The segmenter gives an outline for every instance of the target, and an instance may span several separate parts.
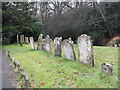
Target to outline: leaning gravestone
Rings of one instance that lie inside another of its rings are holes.
[[[56,37],[54,40],[54,54],[55,56],[59,56],[60,58],[61,54],[61,47],[62,37],[58,38],[60,37]]]
[[[30,41],[31,49],[35,50],[33,49],[35,49],[34,41],[33,37],[30,37]]]
[[[64,57],[70,60],[76,60],[76,58],[73,46],[73,40],[72,42],[71,38],[64,40],[63,43],[62,48],[63,46]]]
[[[50,45],[51,40],[49,35],[46,35],[44,45],[45,43],[44,50],[49,53],[51,52],[51,43]]]
[[[40,34],[39,38],[38,36],[37,46],[37,50],[42,50],[42,44],[43,34]]]
[[[113,69],[112,65],[107,63],[103,63],[101,66],[102,73],[103,72],[107,73],[111,75],[114,73],[112,73]]]
[[[90,36],[85,35],[87,34],[82,34],[82,35],[78,37],[78,43],[77,41],[78,45],[78,58],[80,61],[81,62],[86,64],[90,66],[94,66],[93,52],[93,47],[92,42]]]
[[[28,37],[25,37],[25,43],[28,44],[29,42]]]

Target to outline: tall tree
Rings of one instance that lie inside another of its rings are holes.
[[[7,3],[9,2],[3,2],[2,5],[2,19],[3,17],[2,23],[3,27],[2,25],[3,31],[2,29],[3,37],[3,43],[6,40],[10,43],[14,42],[16,38],[15,38],[17,34],[20,35],[20,34],[24,34],[26,36],[32,36],[30,35],[36,36],[36,39],[42,31],[42,24],[41,22],[37,20],[36,13],[37,9],[35,7],[35,3],[19,2]]]

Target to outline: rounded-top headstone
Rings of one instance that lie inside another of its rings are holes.
[[[93,52],[93,46],[92,41],[89,35],[88,37],[86,34],[82,34],[82,35],[78,37],[78,42],[77,40],[78,48],[78,57],[79,61],[86,64],[90,66],[94,66]]]

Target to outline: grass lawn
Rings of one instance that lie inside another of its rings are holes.
[[[29,44],[28,45],[24,44],[22,47],[16,44],[11,44],[13,45],[5,45],[4,44],[3,49],[8,50],[10,50],[12,57],[19,61],[22,69],[24,69],[24,73],[25,73],[28,75],[31,85],[30,87],[39,88],[117,88],[118,86],[118,48],[116,47],[101,47],[95,46],[93,47],[94,53],[94,57],[95,65],[94,67],[90,67],[78,61],[78,49],[76,44],[75,43],[74,48],[77,59],[76,61],[72,61],[64,58],[62,54],[62,57],[54,57],[53,46],[52,44],[52,53],[50,54],[43,51],[31,50],[31,48]],[[103,63],[106,62],[108,63],[113,64],[113,74],[112,76],[101,72],[101,64]],[[22,87],[24,84],[24,82],[19,80],[18,87]],[[17,78],[19,78],[20,77],[18,73]]]

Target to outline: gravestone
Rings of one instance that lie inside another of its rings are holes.
[[[22,46],[23,42],[23,37],[24,36],[20,35],[20,46]]]
[[[90,36],[85,35],[87,34],[82,34],[82,35],[78,37],[78,42],[77,40],[78,48],[78,58],[80,61],[81,62],[90,66],[94,66],[93,52],[93,46]]]
[[[41,40],[41,44],[42,50],[46,51],[44,50],[46,50],[45,46],[46,48],[46,43],[45,39],[43,39]]]
[[[25,42],[24,37],[24,35],[21,35],[20,37],[22,44]]]
[[[20,35],[20,43],[21,47],[24,42],[24,35]]]
[[[102,73],[103,72],[107,73],[111,75],[114,73],[112,73],[113,69],[112,65],[107,63],[103,63],[101,66]]]
[[[61,49],[62,37],[58,38],[60,37],[56,37],[54,40],[54,54],[55,56],[59,56],[60,58],[61,54]]]
[[[29,44],[29,42],[28,37],[25,37],[25,43],[28,44]]]
[[[50,45],[51,40],[49,35],[46,35],[44,44],[45,44],[44,50],[49,53],[51,53],[51,43]]]
[[[34,51],[35,47],[35,46],[33,37],[30,37],[30,41],[31,49],[33,49]]]
[[[17,44],[19,44],[19,35],[17,35]]]
[[[62,45],[64,54],[64,57],[70,60],[76,60],[76,58],[73,46],[73,40],[72,42],[71,38],[64,40]]]
[[[40,34],[39,38],[38,36],[37,46],[37,50],[42,50],[42,44],[43,34]]]

